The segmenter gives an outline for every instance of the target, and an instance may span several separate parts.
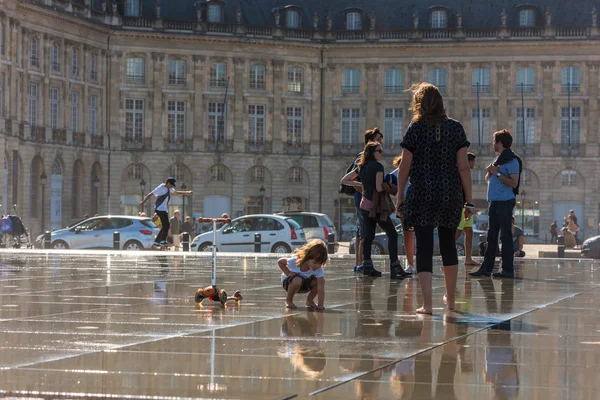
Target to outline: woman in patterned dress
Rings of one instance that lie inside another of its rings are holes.
[[[401,144],[402,148],[402,160],[399,167],[397,200],[398,216],[404,216],[404,222],[415,228],[417,248],[416,261],[418,275],[423,296],[423,306],[417,309],[417,313],[432,314],[432,277],[434,230],[437,228],[445,278],[446,294],[442,299],[450,311],[455,308],[455,296],[458,267],[458,260],[455,242],[455,234],[464,207],[466,219],[471,215],[472,201],[471,175],[467,157],[468,142],[463,127],[458,121],[448,118],[445,112],[442,97],[437,87],[426,82],[412,86],[413,99],[411,105],[414,115]],[[404,199],[404,187],[410,174],[411,183]]]

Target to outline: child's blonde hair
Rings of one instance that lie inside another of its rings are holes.
[[[328,253],[327,248],[325,244],[322,240],[318,239],[312,239],[305,245],[295,251],[297,259],[296,265],[300,266],[301,265],[310,260],[314,260],[322,265],[326,264],[328,257]]]

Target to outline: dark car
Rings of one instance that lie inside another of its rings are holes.
[[[376,234],[376,235],[372,245],[372,255],[383,255],[388,254],[388,240],[386,235],[383,231]],[[397,225],[396,230],[398,233],[398,254],[402,256],[406,254],[403,244],[403,231],[401,225]],[[473,230],[473,244],[472,255],[478,255],[479,252],[477,243],[479,242],[480,235],[486,233],[483,231]],[[457,251],[459,256],[465,256],[464,239],[464,235],[461,236],[456,243]],[[439,242],[437,232],[434,235],[434,254],[439,254]],[[354,255],[355,251],[354,245],[355,238],[353,238],[350,243],[349,248],[349,253]]]
[[[581,253],[583,257],[588,258],[600,258],[600,236],[596,236],[585,240],[582,245]]]

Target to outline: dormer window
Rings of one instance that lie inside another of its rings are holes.
[[[220,4],[213,3],[208,5],[207,20],[212,23],[218,23],[222,22],[222,8],[221,4]]]
[[[440,9],[431,11],[430,16],[430,27],[433,29],[440,29],[447,28],[448,26],[448,19],[447,15],[448,15],[446,10],[438,10]]]
[[[346,29],[349,30],[362,30],[362,15],[360,12],[356,11],[351,11],[346,14]]]
[[[296,7],[292,6],[288,6],[287,8],[286,6],[286,27],[288,28],[295,29],[300,28],[300,12]]]
[[[125,5],[125,13],[124,11],[125,16],[135,17],[139,17],[140,15],[140,0],[126,0]]]
[[[519,11],[519,26],[522,27],[534,27],[535,25],[535,14],[534,10],[529,8],[530,9],[523,9]]]

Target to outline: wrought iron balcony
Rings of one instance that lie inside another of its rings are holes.
[[[520,85],[522,84],[517,84],[516,87],[516,92],[519,93],[523,92],[524,93],[531,93],[535,92],[535,84],[526,84]]]
[[[210,79],[210,86],[214,88],[218,87],[220,88],[224,88],[226,85],[226,80],[224,79]]]
[[[62,144],[66,144],[66,130],[64,129],[54,129],[52,132],[52,141],[53,143]]]
[[[344,143],[340,144],[336,151],[336,155],[353,155],[355,156],[363,149],[359,143]]]
[[[179,77],[172,75],[170,75],[169,78],[169,85],[186,85],[186,78],[184,77]]]
[[[403,91],[403,86],[387,85],[385,87],[385,93],[402,93]]]
[[[250,140],[246,141],[246,151],[252,153],[262,153],[270,151],[271,147],[271,142],[266,142],[263,140]]]
[[[31,140],[35,142],[39,142],[42,143],[46,141],[46,132],[44,127],[37,126],[33,126],[31,132]]]
[[[301,140],[291,140],[284,143],[284,149],[287,154],[307,154],[309,149],[309,146],[304,146]]]
[[[84,132],[74,132],[73,135],[72,142],[73,146],[82,147],[86,146],[86,136]]]
[[[580,92],[580,85],[578,84],[563,84],[562,87],[562,91],[563,93],[574,92]]]
[[[233,140],[225,139],[220,139],[210,138],[207,144],[208,150],[215,151],[233,151]]]
[[[356,85],[358,86],[351,85],[353,86],[342,86],[342,93],[347,94],[356,94],[360,92],[360,86]]]
[[[136,151],[136,150],[140,151],[145,149],[145,143],[143,138],[139,137],[124,137],[126,138],[122,138],[122,149],[128,151]]]
[[[489,85],[485,85],[479,84],[481,85],[472,85],[472,92],[475,93],[479,92],[480,93],[489,93],[491,90],[491,86]]]
[[[145,78],[143,74],[130,74],[126,75],[126,83],[131,84],[144,84],[145,82]]]
[[[91,147],[94,148],[99,149],[103,149],[104,147],[104,136],[102,135],[92,135],[90,136],[91,142]]]
[[[165,147],[169,150],[189,151],[193,151],[193,138],[186,138],[180,137],[170,136],[167,138],[165,138]]]

